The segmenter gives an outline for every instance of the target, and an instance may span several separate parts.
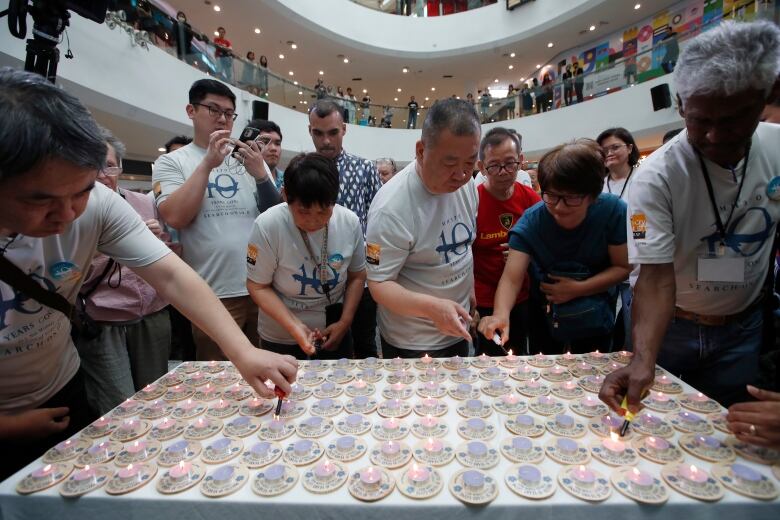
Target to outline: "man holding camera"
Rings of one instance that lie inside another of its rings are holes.
[[[230,139],[235,117],[235,94],[225,85],[215,80],[203,79],[195,82],[190,89],[187,113],[193,124],[194,138],[192,143],[159,158],[154,165],[153,182],[160,214],[169,225],[179,230],[183,258],[209,285],[253,344],[258,346],[257,307],[248,295],[246,284],[245,254],[251,226],[262,210],[279,202],[279,195],[267,172],[263,159],[261,145],[252,139],[247,143]],[[192,326],[197,360],[225,360],[225,354],[202,330]]]

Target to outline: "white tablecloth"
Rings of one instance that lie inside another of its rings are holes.
[[[501,454],[499,464],[488,472],[500,480],[498,497],[489,505],[481,507],[466,506],[453,497],[448,488],[450,477],[463,466],[456,460],[439,469],[446,484],[438,496],[420,501],[408,498],[395,489],[390,496],[376,503],[361,503],[349,494],[346,484],[334,493],[323,495],[313,494],[304,489],[300,480],[290,492],[273,498],[262,498],[251,491],[251,481],[234,494],[218,499],[209,499],[201,494],[198,486],[178,495],[166,496],[159,494],[154,486],[165,468],[160,468],[155,480],[139,490],[123,496],[110,496],[100,489],[78,499],[64,499],[58,495],[58,486],[29,496],[18,495],[14,490],[18,481],[42,462],[36,461],[4,482],[0,483],[0,520],[65,519],[91,520],[214,519],[226,520],[253,519],[309,520],[358,518],[362,520],[372,518],[391,520],[450,520],[482,518],[516,520],[520,518],[539,520],[558,517],[570,520],[621,520],[641,518],[680,520],[780,520],[780,500],[764,502],[747,498],[726,489],[725,498],[715,503],[704,503],[684,496],[669,488],[670,499],[661,506],[639,505],[613,489],[611,498],[595,505],[575,498],[559,487],[553,497],[540,501],[524,499],[513,493],[504,482],[504,476],[511,463]],[[455,447],[465,441],[456,432],[456,424],[463,419],[456,412],[457,402],[448,395],[444,399],[449,405],[449,412],[441,418],[450,426],[446,439]],[[503,426],[507,416],[494,411],[487,420],[499,427],[497,436],[486,443],[493,446],[513,435]],[[539,465],[544,472],[556,478],[562,466],[546,457]],[[640,457],[638,467],[659,477],[662,466]],[[367,452],[358,460],[344,464],[352,471],[371,464]],[[770,468],[738,458],[739,462],[751,466],[780,484],[772,475]],[[613,470],[594,458],[588,465],[608,476]],[[709,471],[711,464],[685,454],[685,460]],[[381,391],[386,385],[385,378],[376,385],[375,399],[382,401]],[[578,440],[587,446],[597,436],[589,432]],[[554,437],[548,432],[533,441],[542,445]],[[368,443],[369,450],[379,442],[368,433],[362,436]],[[255,434],[242,440],[246,449],[258,440]],[[335,430],[319,441],[323,444],[340,436]],[[419,417],[413,412],[403,420],[410,426]],[[299,438],[296,434],[278,443],[283,447]],[[412,446],[419,440],[411,434],[402,441]],[[375,411],[369,416],[375,423],[381,419]],[[317,399],[312,395],[304,402],[309,406]],[[482,394],[481,399],[492,404],[493,398]],[[415,394],[408,402],[415,403],[422,399]],[[349,398],[343,393],[337,400],[343,403]],[[508,382],[514,387],[519,383],[510,378]],[[723,440],[724,434],[717,432],[713,435]],[[397,477],[403,468],[391,471]],[[167,446],[181,437],[162,443]],[[480,387],[486,382],[481,380],[474,385]],[[686,393],[693,390],[683,383]],[[263,421],[270,419],[270,414],[259,419]],[[448,387],[455,384],[449,380],[444,385]],[[675,445],[681,433],[675,433]],[[381,370],[386,376],[390,370]]]

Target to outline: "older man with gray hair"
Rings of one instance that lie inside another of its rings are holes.
[[[368,284],[379,309],[378,318],[384,357],[463,356],[468,354],[470,308],[476,307],[473,297],[473,260],[471,246],[475,236],[477,196],[472,177],[477,162],[481,131],[478,117],[472,105],[462,100],[447,99],[438,101],[430,108],[423,124],[422,137],[416,144],[416,158],[379,191],[369,211],[367,237]]]
[[[646,159],[632,180],[628,195],[629,262],[640,266],[632,307],[634,356],[630,365],[607,376],[599,397],[617,411],[623,394],[627,395],[629,409],[637,412],[642,393],[653,383],[655,362],[726,406],[748,397],[746,387],[755,397],[766,398],[762,391],[747,386],[756,382],[762,338],[762,308],[766,297],[765,280],[773,262],[773,241],[780,211],[780,127],[758,122],[765,104],[774,100],[780,91],[780,28],[768,22],[742,23],[727,22],[692,39],[679,57],[674,75],[680,114],[685,122],[685,129]],[[765,435],[752,419],[731,429],[738,434]]]

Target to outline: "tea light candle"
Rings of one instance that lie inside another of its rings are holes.
[[[563,414],[555,415],[555,420],[557,425],[561,428],[568,429],[572,428],[574,425],[574,420],[571,416]]]
[[[353,400],[354,405],[359,406],[359,407],[366,406],[368,403],[368,397],[366,396],[356,396]]]
[[[190,375],[190,379],[197,381],[203,380],[205,376],[204,375],[202,372],[198,371],[197,371]]]
[[[612,371],[615,371],[622,367],[621,366],[621,365],[615,362],[611,362],[609,365],[609,369]]]
[[[170,392],[174,394],[179,394],[183,393],[188,390],[184,387],[180,385],[177,385],[169,389]]]
[[[471,418],[467,420],[467,427],[471,430],[476,432],[480,432],[484,430],[486,426],[485,422],[480,418]]]
[[[283,430],[284,428],[284,421],[283,421],[279,419],[273,419],[268,422],[268,429],[274,432],[279,432]]]
[[[619,454],[625,452],[625,443],[620,440],[618,435],[614,432],[610,432],[610,437],[602,440],[602,444],[604,448],[611,452],[615,454]]]
[[[391,389],[395,392],[402,392],[405,388],[407,386],[400,382],[398,382],[391,385]]]
[[[353,384],[355,388],[360,389],[365,389],[367,385],[366,382],[361,379],[359,379]]]
[[[216,482],[223,483],[229,481],[233,476],[235,472],[234,468],[228,465],[217,468],[211,475],[212,479]]]
[[[336,446],[339,451],[348,451],[352,450],[355,445],[355,437],[349,436],[342,436],[336,440]]]
[[[462,473],[462,478],[465,486],[469,488],[476,489],[481,489],[484,485],[484,476],[481,472],[474,470],[469,470]]]
[[[737,463],[731,465],[731,469],[737,480],[749,484],[754,484],[761,481],[762,477],[760,473],[745,465]]]
[[[695,443],[700,446],[710,449],[718,449],[721,445],[719,440],[711,436],[701,435],[694,438]]]
[[[463,364],[463,361],[461,357],[457,355],[451,358],[450,359],[450,363],[454,366],[459,366]]]
[[[188,441],[184,440],[180,440],[173,443],[166,448],[166,452],[177,453],[185,451],[188,447]]]
[[[474,441],[467,444],[467,450],[469,454],[474,457],[484,457],[487,453],[487,446],[485,443],[478,441]]]
[[[96,470],[89,465],[85,465],[84,468],[76,472],[73,477],[76,481],[82,482],[88,480],[94,480],[96,476]]]
[[[419,484],[426,482],[430,477],[430,472],[427,468],[419,466],[415,463],[412,467],[407,473],[407,477],[413,482]]]
[[[592,369],[592,367],[587,363],[583,361],[580,362],[576,364],[577,368],[582,371],[588,371]]]
[[[611,429],[615,429],[621,427],[624,419],[611,414],[602,417],[602,422],[607,428]]]
[[[479,356],[479,360],[484,363],[488,361],[488,356],[484,353],[483,353]]]
[[[662,438],[656,437],[651,437],[646,438],[644,442],[646,447],[653,451],[657,452],[662,451],[669,449],[670,445],[668,441]]]
[[[381,475],[380,471],[372,466],[368,467],[360,472],[360,479],[362,484],[367,486],[374,487],[378,485],[381,479]]]
[[[466,383],[459,383],[457,386],[457,391],[462,394],[470,394],[472,390],[472,386],[470,384]]]
[[[551,373],[555,375],[561,375],[566,372],[566,369],[563,367],[557,365],[551,368]]]
[[[541,352],[533,356],[537,360],[546,360],[547,358],[547,356]]]
[[[555,402],[551,397],[547,396],[542,396],[538,397],[537,401],[539,404],[547,406],[548,405],[553,405]]]
[[[520,414],[515,417],[514,422],[517,424],[524,426],[530,426],[534,424],[534,420],[533,419],[530,415],[524,414]]]
[[[346,371],[342,368],[338,368],[334,370],[333,371],[332,375],[337,378],[344,378],[346,375]]]
[[[429,381],[424,384],[424,388],[429,391],[433,391],[437,389],[438,388],[438,384],[434,381]]]
[[[270,449],[271,443],[266,441],[262,441],[253,445],[250,451],[255,455],[259,457],[265,457]]]
[[[512,353],[514,352],[510,349],[506,357],[506,361],[513,362],[517,360],[517,356]]]
[[[202,430],[208,427],[208,422],[206,421],[201,417],[197,419],[193,425],[196,430]]]
[[[400,357],[396,357],[391,361],[391,365],[395,367],[399,367],[403,365],[403,361]]]
[[[558,438],[556,441],[556,447],[561,451],[567,453],[573,453],[577,451],[578,447],[577,443],[571,439],[565,438]]]
[[[88,448],[87,452],[92,455],[97,455],[101,453],[102,452],[107,452],[109,447],[108,443],[104,441],[96,445],[89,448]]]
[[[533,379],[526,382],[526,386],[527,388],[536,389],[540,388],[541,385],[538,379]]]
[[[422,406],[427,410],[433,410],[437,407],[438,403],[438,401],[434,398],[426,398],[422,400]]]
[[[264,479],[270,482],[275,482],[281,480],[284,476],[286,471],[284,465],[276,464],[271,466],[264,471]]]
[[[140,472],[139,468],[133,465],[134,464],[129,464],[128,466],[119,470],[118,473],[119,478],[125,480],[137,480]]]
[[[563,383],[562,387],[567,390],[572,390],[576,388],[577,387],[576,383],[570,380]]]
[[[319,479],[329,479],[335,472],[337,468],[333,463],[326,459],[315,466],[314,470],[315,476]]]
[[[501,397],[503,403],[507,405],[514,405],[518,403],[519,399],[515,394],[506,394]]]
[[[217,404],[212,406],[212,409],[222,410],[229,407],[230,403],[220,398]]]
[[[483,405],[481,401],[477,399],[468,399],[466,405],[469,410],[475,411],[481,409]]]
[[[213,360],[209,362],[209,367],[213,369],[214,368],[217,366],[217,362],[214,360]]]
[[[128,433],[134,432],[137,428],[137,424],[134,420],[130,419],[131,420],[126,420],[121,424],[120,429],[122,431]]]
[[[293,446],[294,452],[298,455],[303,455],[307,454],[310,450],[313,444],[311,440],[307,439],[303,439],[295,442]]]
[[[678,417],[683,421],[687,423],[692,424],[698,423],[702,421],[701,417],[695,414],[685,411],[678,413]]]
[[[378,363],[378,359],[375,357],[367,357],[369,358],[365,358],[364,363],[368,366],[376,366]]]
[[[430,365],[432,362],[433,361],[431,357],[426,353],[422,358],[421,360],[423,364]]]
[[[390,431],[396,431],[399,427],[399,421],[394,418],[390,418],[388,419],[383,420],[382,425],[385,430]]]
[[[257,397],[255,397],[247,403],[247,406],[251,409],[257,409],[259,408],[263,405],[263,401]]]
[[[346,417],[346,423],[351,426],[356,426],[361,424],[363,420],[362,416],[358,414],[352,414]]]
[[[659,379],[656,380],[656,383],[660,386],[670,386],[672,383],[671,379],[669,379],[666,375],[662,375]]]
[[[501,372],[499,368],[494,366],[490,367],[488,367],[484,372],[490,376],[498,376]]]
[[[420,423],[424,429],[428,430],[432,430],[438,426],[438,419],[429,415],[428,415],[420,420]]]
[[[175,425],[175,421],[170,420],[170,419],[166,417],[161,421],[154,427],[159,431],[166,431],[174,427]]]
[[[317,403],[320,409],[324,411],[328,411],[332,409],[335,403],[334,403],[333,399],[327,398],[323,399],[322,399]]]
[[[55,470],[54,465],[50,464],[45,465],[45,466],[38,468],[32,472],[32,476],[37,479],[44,479],[49,480],[53,477]]]
[[[689,466],[680,465],[678,469],[678,475],[682,478],[695,485],[699,485],[707,481],[708,477],[705,471],[699,469],[693,464]]]
[[[157,385],[153,383],[149,384],[147,384],[143,389],[143,391],[147,393],[155,391],[157,389]]]
[[[584,466],[582,464],[571,472],[572,477],[581,485],[592,485],[595,480],[595,474]]]
[[[641,415],[640,420],[644,426],[652,427],[657,427],[662,423],[660,418],[649,413]]]
[[[527,484],[535,484],[541,481],[541,473],[539,469],[534,466],[530,465],[523,465],[518,468],[518,478]]]
[[[320,386],[321,390],[325,391],[326,392],[330,392],[334,391],[336,387],[334,383],[330,381],[326,381]],[[335,373],[334,371],[334,376],[339,377]]]
[[[516,452],[521,453],[528,453],[532,449],[533,445],[531,440],[525,437],[514,437],[512,440],[512,447]]]
[[[345,358],[339,358],[336,363],[337,366],[341,367],[345,367],[349,366],[350,362],[349,359]]]
[[[443,449],[443,442],[438,439],[429,438],[424,444],[424,448],[427,452],[432,454],[436,454],[440,453]]]
[[[124,410],[126,410],[131,409],[137,406],[138,402],[134,400],[128,399],[127,399],[118,406]]]
[[[599,402],[599,401],[589,395],[584,398],[584,399],[580,400],[580,404],[584,407],[592,410],[594,408],[598,406]]]
[[[631,472],[627,473],[627,478],[630,483],[631,487],[637,490],[646,490],[651,487],[654,481],[653,477],[648,473],[640,470],[636,468],[632,468]]]
[[[392,456],[400,452],[400,445],[391,441],[387,441],[382,443],[381,448],[382,453],[386,455]]]
[[[55,451],[63,453],[67,453],[73,449],[73,441],[69,439],[56,444],[54,448]]]
[[[662,392],[656,392],[651,394],[652,396],[652,400],[655,402],[660,403],[664,403],[669,402],[670,398],[665,394]]]
[[[223,437],[218,439],[211,443],[210,448],[214,451],[218,453],[227,453],[231,443],[231,439]]]
[[[398,399],[392,399],[387,402],[388,408],[395,410],[399,409],[401,406],[401,401]]]
[[[691,401],[702,403],[700,402],[705,402],[709,400],[709,398],[699,391],[698,393],[688,396]]]
[[[463,379],[467,379],[471,377],[471,373],[472,374],[470,370],[466,368],[462,368],[457,370],[458,377],[459,377]]]
[[[575,356],[571,354],[572,353],[568,351],[564,354],[563,354],[562,358],[567,361],[571,361],[575,359]]]
[[[98,431],[105,431],[108,427],[110,423],[110,420],[104,417],[101,417],[101,418],[93,422],[92,425],[93,428]]]
[[[595,351],[590,353],[590,355],[591,357],[599,359],[603,357],[605,355],[601,353],[600,354],[599,350],[595,350]]]

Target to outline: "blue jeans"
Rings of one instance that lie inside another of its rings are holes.
[[[657,363],[695,388],[716,400],[726,407],[737,402],[749,400],[745,385],[757,383],[759,359],[762,343],[762,309],[758,308],[740,320],[721,326],[702,326],[687,320],[674,319],[667,330],[658,356]]]
[[[408,116],[408,120],[407,129],[414,129],[416,128],[417,118],[417,111],[410,111]]]

